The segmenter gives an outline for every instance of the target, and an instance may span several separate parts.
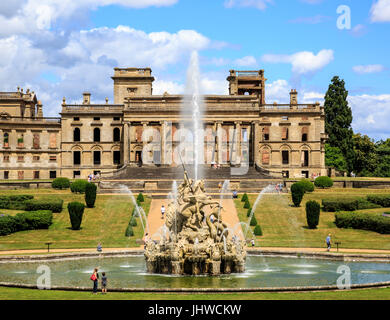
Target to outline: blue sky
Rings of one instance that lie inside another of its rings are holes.
[[[390,129],[387,123],[390,117],[390,66],[388,57],[390,53],[390,0],[151,0],[15,0],[0,3],[0,91],[15,90],[17,85],[34,90],[43,103],[45,116],[54,116],[58,114],[63,95],[69,102],[80,102],[83,90],[92,91],[92,101],[102,102],[107,95],[112,102],[112,67],[151,67],[156,78],[154,86],[156,95],[165,91],[172,93],[183,93],[190,52],[194,50],[199,52],[202,75],[202,88],[204,93],[225,94],[228,87],[226,80],[229,69],[264,69],[267,79],[267,102],[287,102],[289,89],[295,88],[299,90],[301,102],[321,101],[333,76],[337,75],[344,79],[350,94],[349,100],[354,114],[354,130],[378,139],[390,138]],[[336,12],[342,4],[350,10],[351,27],[342,30],[336,25],[341,15]]]

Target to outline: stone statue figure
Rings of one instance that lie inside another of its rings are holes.
[[[220,213],[223,209],[219,202],[214,200],[205,193],[205,185],[203,180],[194,181],[189,178],[185,170],[183,183],[179,184],[177,198],[169,203],[166,210],[166,220],[165,225],[170,235],[156,243],[150,240],[146,245],[145,255],[148,272],[155,273],[190,274],[194,275],[205,274],[217,275],[222,273],[243,272],[245,268],[246,253],[245,248],[245,241],[240,241],[235,235],[229,235],[228,226],[221,219]],[[209,213],[205,214],[208,208]]]

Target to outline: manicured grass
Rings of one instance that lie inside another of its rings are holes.
[[[305,300],[390,300],[390,288],[380,288],[345,291],[313,292],[285,293],[248,293],[188,294],[166,293],[109,293],[105,295],[100,293],[96,295],[89,292],[79,292],[46,290],[24,289],[14,288],[0,287],[0,300],[212,300]]]
[[[130,197],[126,195],[98,195],[94,208],[85,208],[82,225],[82,229],[78,231],[71,230],[69,216],[67,209],[67,204],[72,201],[78,201],[84,203],[84,195],[78,194],[72,194],[69,190],[61,192],[49,189],[45,190],[32,190],[0,191],[0,194],[34,194],[35,199],[47,199],[60,198],[64,200],[64,210],[60,213],[55,213],[52,226],[47,230],[38,230],[18,232],[7,236],[0,237],[0,250],[17,249],[42,249],[46,248],[45,242],[52,242],[51,248],[95,248],[98,242],[102,243],[103,248],[114,247],[137,247],[141,244],[136,244],[136,239],[142,239],[143,235],[143,229],[138,217],[137,219],[138,225],[134,229],[135,236],[127,239],[124,234],[129,221],[133,206]],[[149,211],[151,199],[145,196],[145,201],[142,205],[146,213]],[[0,210],[0,213],[14,214],[21,211],[15,210]]]
[[[321,200],[325,198],[329,199],[341,197],[348,198],[364,197],[368,194],[379,193],[390,193],[389,190],[349,189],[331,189],[329,190],[323,190],[305,194],[301,207],[297,208],[293,207],[290,194],[272,195],[264,195],[257,207],[255,213],[256,218],[262,229],[263,233],[263,237],[257,237],[257,245],[261,247],[295,247],[320,248],[325,247],[325,240],[328,233],[332,234],[332,240],[341,242],[340,248],[365,249],[379,249],[390,250],[390,235],[382,235],[378,233],[368,231],[348,229],[339,229],[334,225],[335,214],[321,211],[319,224],[317,229],[313,230],[308,229],[306,220],[305,205],[308,200],[315,200],[321,203]],[[248,222],[247,209],[243,209],[243,204],[238,198],[235,202],[240,221]],[[383,212],[390,211],[387,207],[386,209],[380,209],[364,210],[362,211]],[[257,195],[248,195],[251,205],[255,202]]]

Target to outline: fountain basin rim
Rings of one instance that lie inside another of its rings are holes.
[[[307,258],[323,260],[345,261],[368,262],[386,262],[390,263],[390,255],[360,254],[341,254],[326,252],[310,252],[288,251],[269,251],[271,250],[264,251],[249,249],[247,249],[247,256],[258,256],[262,255],[268,257],[300,258]],[[10,263],[15,262],[19,263],[24,262],[47,261],[55,261],[94,258],[124,257],[129,256],[144,256],[144,250],[140,249],[136,250],[106,251],[101,253],[93,252],[82,252],[64,253],[40,255],[16,255],[0,256],[0,263]]]
[[[349,290],[341,289],[334,285],[330,286],[312,286],[290,287],[277,287],[243,288],[110,288],[109,291],[112,292],[144,293],[232,293],[245,292],[249,293],[264,292],[304,292],[327,291],[346,291],[373,288],[385,288],[390,287],[390,281],[382,282],[363,284],[352,284]],[[72,291],[91,292],[91,287],[52,286],[49,290]],[[6,287],[42,290],[37,287],[37,285],[25,284],[19,284],[4,282],[0,282],[0,287]]]

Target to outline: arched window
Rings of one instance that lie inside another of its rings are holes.
[[[95,134],[93,134],[94,136],[94,140],[92,141],[96,142],[100,142],[100,130],[99,128],[95,128],[93,132]]]
[[[79,142],[80,140],[80,130],[79,128],[75,128],[73,134],[73,138],[74,142]]]
[[[120,140],[120,129],[118,128],[114,128],[113,131],[113,141],[115,142],[119,142]]]
[[[263,149],[262,152],[262,165],[270,165],[270,151],[267,149]]]

